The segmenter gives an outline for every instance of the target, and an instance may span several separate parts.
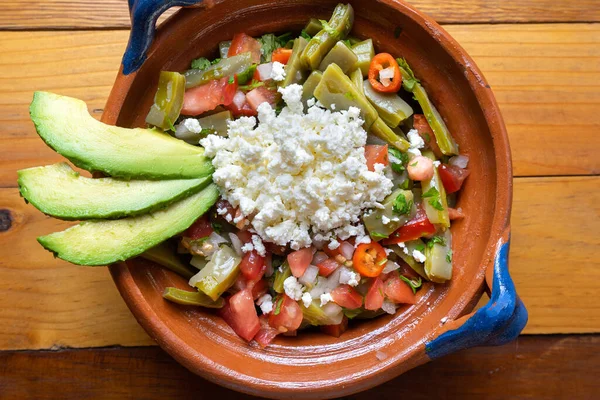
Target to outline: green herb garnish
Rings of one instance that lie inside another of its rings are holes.
[[[388,261],[387,258],[385,259],[380,260],[377,264],[379,266],[385,265],[387,262]]]
[[[408,91],[412,93],[414,86],[420,82],[415,76],[412,70],[404,58],[397,58],[397,61],[401,70],[402,76],[403,77],[402,82],[403,88]]]
[[[418,161],[414,161],[416,162],[410,164],[410,166],[412,166],[413,167],[418,165]]]
[[[239,89],[243,91],[250,91],[254,89],[265,85],[265,83],[261,81],[255,80],[253,79],[250,84],[246,85],[242,85],[238,86]]]
[[[428,203],[434,208],[439,211],[444,211],[444,208],[439,198],[435,198],[437,199],[430,199]]]
[[[321,22],[323,29],[324,30],[331,36],[335,38],[339,38],[337,37],[341,34],[329,24],[328,21],[322,20],[318,20]]]
[[[452,261],[453,253],[451,249],[450,249],[447,254],[446,256],[446,260],[448,263],[452,263]]]
[[[418,280],[412,280],[402,275],[400,275],[400,279],[407,283],[411,288],[414,295],[416,292],[416,290],[422,286],[422,280],[419,276]]]
[[[409,213],[410,213],[411,210],[413,205],[413,201],[412,200],[408,201],[403,193],[400,193],[393,202],[392,207],[392,211],[397,214],[401,215],[405,215]]]
[[[238,84],[240,85],[244,85],[248,83],[252,79],[257,67],[257,64],[252,64],[251,66],[247,68],[244,72],[237,74]],[[229,82],[232,83],[234,82]]]
[[[418,252],[423,252],[425,249],[425,245],[421,243],[420,243],[415,246],[415,250],[420,251]]]
[[[310,35],[303,29],[301,32],[300,37],[301,35],[304,39],[308,40],[312,39],[312,36]]]
[[[211,61],[206,58],[202,57],[196,59],[191,62],[191,68],[193,69],[204,70],[211,66]]]
[[[435,197],[439,197],[440,194],[436,187],[432,187],[424,193],[422,195],[423,198]]]
[[[397,149],[389,146],[388,151],[389,155],[401,162],[397,163],[390,160],[392,170],[397,173],[401,173],[405,170],[405,166],[408,162],[408,153],[403,153]]]
[[[369,233],[372,238],[379,239],[384,239],[389,237],[390,236],[386,235],[376,232]]]
[[[217,233],[220,234],[222,231],[222,224],[221,224],[217,222],[211,222],[212,229]]]
[[[281,295],[277,300],[275,304],[274,315],[278,315],[279,314],[281,310],[281,306],[284,299],[283,295],[282,297]]]
[[[272,54],[277,48],[285,47],[288,41],[291,36],[291,33],[286,33],[277,37],[273,34],[266,34],[257,40],[261,43],[261,57],[263,62],[270,62]]]
[[[435,236],[427,243],[427,247],[431,249],[434,245],[435,244],[439,244],[443,246],[447,245],[446,244],[446,241],[444,237],[440,236]]]

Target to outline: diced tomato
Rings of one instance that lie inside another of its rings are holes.
[[[324,247],[323,245],[322,251],[326,253],[330,258],[334,258],[339,255],[341,254],[341,246],[339,246],[335,249],[329,249],[329,248],[326,244]]]
[[[256,116],[257,114],[256,112],[250,105],[247,101],[246,95],[239,89],[234,95],[232,102],[229,105],[225,106],[232,113],[234,117],[245,116]]]
[[[461,208],[456,209],[454,208],[449,207],[448,210],[449,214],[449,218],[450,220],[454,220],[463,219],[465,216]]]
[[[251,52],[252,63],[260,63],[261,55],[261,45],[259,41],[244,33],[239,33],[234,35],[231,45],[228,51],[228,57],[248,52]]]
[[[411,288],[408,284],[401,279],[399,273],[392,273],[388,279],[384,283],[385,289],[384,289],[386,297],[391,301],[395,303],[416,304],[416,297]]]
[[[371,277],[375,277],[379,275],[384,268],[387,260],[387,255],[383,247],[378,242],[372,242],[370,243],[361,243],[355,250],[352,261],[354,269],[359,272],[362,276]]]
[[[301,277],[304,273],[310,264],[312,260],[313,256],[313,251],[312,247],[308,247],[292,252],[287,256],[287,260],[291,270],[293,276],[297,277]]]
[[[252,80],[261,81],[262,81],[261,76],[261,75],[258,69],[256,69],[253,74],[252,79]]]
[[[244,244],[252,242],[252,233],[248,231],[239,231],[235,233],[243,244]]]
[[[271,57],[271,61],[274,62],[278,62],[282,64],[287,64],[292,54],[292,49],[283,48],[279,48],[275,50],[274,50]]]
[[[190,115],[195,116],[214,109],[218,106],[225,103],[226,100],[232,103],[229,97],[230,85],[228,82],[228,78],[223,78],[219,80],[212,80],[203,85],[189,89],[185,92],[183,105],[181,113],[184,115]],[[227,90],[227,96],[224,94]]]
[[[265,279],[261,279],[252,285],[252,295],[254,300],[258,300],[261,296],[267,293],[268,289],[268,281]]]
[[[347,309],[356,309],[361,307],[363,302],[363,298],[361,294],[352,287],[346,284],[342,284],[336,288],[330,293],[333,300],[338,305]]]
[[[453,165],[441,164],[438,168],[439,175],[445,189],[448,194],[453,193],[459,191],[462,186],[465,179],[469,176],[470,172],[469,170],[460,168]]]
[[[420,204],[417,210],[417,213],[414,218],[409,221],[391,235],[388,239],[384,239],[381,243],[385,245],[395,244],[417,239],[423,236],[435,233],[436,228],[429,220],[421,204]]]
[[[257,110],[259,105],[265,102],[269,103],[272,106],[276,105],[280,98],[280,94],[278,92],[269,89],[264,86],[260,86],[252,90],[246,94],[246,99],[253,110]]]
[[[261,327],[257,334],[254,336],[254,340],[263,348],[269,345],[273,340],[279,333],[276,329],[270,326],[268,322],[268,317],[264,315],[259,316],[259,320]]]
[[[321,331],[326,334],[330,336],[336,337],[340,337],[342,333],[346,331],[348,327],[348,317],[344,316],[341,323],[336,325],[324,325],[320,327]]]
[[[237,76],[234,76],[233,81],[228,80],[226,85],[223,90],[223,102],[222,104],[226,106],[231,104],[236,93],[238,89],[238,81]]]
[[[251,341],[260,329],[260,324],[252,296],[251,290],[245,289],[228,298],[225,303],[224,307],[220,309],[219,314],[234,331],[234,332],[247,341]]]
[[[319,275],[326,277],[327,277],[333,273],[340,265],[336,260],[332,258],[329,258],[318,264],[316,265],[319,269]]]
[[[204,215],[196,220],[185,232],[184,236],[194,240],[202,238],[207,237],[214,231],[210,222],[207,215]]]
[[[368,79],[374,90],[384,93],[392,93],[396,92],[400,89],[402,81],[402,76],[397,62],[393,56],[388,53],[378,53],[371,61],[368,73]],[[387,84],[382,83],[379,75],[381,71],[388,68],[392,68],[393,72],[393,76]]]
[[[281,333],[289,332],[297,330],[302,322],[303,318],[303,313],[298,303],[283,293],[274,300],[274,307],[269,317],[269,325],[271,326]]]
[[[383,304],[384,300],[384,285],[383,281],[380,276],[374,279],[371,283],[365,297],[365,310],[377,310],[381,308]]]
[[[374,165],[377,163],[382,164],[386,166],[389,164],[388,155],[388,145],[365,145],[365,155],[367,166],[370,171],[374,171]]]
[[[261,279],[264,274],[266,270],[265,257],[260,256],[256,250],[252,250],[252,251],[245,253],[243,257],[240,265],[240,269],[243,276],[249,281],[257,281]]]
[[[424,141],[431,149],[436,156],[436,157],[440,158],[444,155],[439,148],[434,133],[429,124],[426,118],[423,114],[415,114],[413,117],[413,128],[417,130],[419,134],[423,139]]]

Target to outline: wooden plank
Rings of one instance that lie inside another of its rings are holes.
[[[469,349],[426,364],[378,387],[345,398],[357,400],[377,398],[403,398],[420,399],[443,398],[474,399],[538,398],[553,399],[594,399],[600,390],[600,386],[593,371],[600,369],[600,336],[522,336],[516,342],[500,347]],[[61,399],[101,398],[106,399],[140,398],[147,399],[182,398],[196,398],[200,392],[205,397],[224,399],[256,399],[226,389],[193,375],[157,347],[121,348],[28,352],[0,352],[0,391],[5,399],[43,399],[58,398],[58,392]]]
[[[596,0],[580,0],[576,1],[566,0],[529,0],[525,1],[511,0],[452,0],[441,2],[430,0],[408,0],[410,4],[442,23],[482,23],[547,22],[589,22],[600,21],[600,8]],[[4,0],[3,5],[3,12],[0,16],[0,29],[50,29],[100,28],[128,28],[130,24],[126,0],[105,0],[101,2],[90,0],[79,0],[75,2],[68,0]]]
[[[56,259],[34,241],[37,236],[66,228],[68,224],[44,216],[20,198],[16,189],[0,189],[0,209],[8,210],[13,220],[12,227],[0,235],[0,302],[12,306],[0,308],[0,319],[4,327],[0,332],[0,349],[36,349],[60,346],[81,347],[117,344],[135,345],[152,343],[147,336],[136,324],[114,287],[107,271],[101,268],[77,267]],[[600,237],[592,233],[600,229],[600,177],[566,177],[562,178],[524,178],[515,180],[511,268],[518,290],[530,313],[530,320],[525,333],[567,333],[600,332],[600,304],[591,300],[600,289]]]
[[[448,31],[459,40],[484,71],[496,94],[508,128],[514,157],[514,171],[517,176],[596,174],[600,172],[600,158],[594,150],[600,147],[600,135],[595,134],[600,127],[600,92],[597,88],[600,81],[600,25],[577,24],[571,25],[547,25],[447,26]],[[36,135],[28,116],[28,106],[33,90],[47,90],[81,98],[87,102],[93,115],[99,117],[113,82],[127,38],[125,31],[96,32],[0,32],[0,107],[0,187],[15,186],[16,169],[59,160],[38,140],[32,140]]]

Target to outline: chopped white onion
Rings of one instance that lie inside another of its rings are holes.
[[[340,252],[342,256],[348,260],[351,260],[353,256],[355,248],[354,247],[351,243],[345,241],[341,243],[340,248]]]
[[[272,69],[273,67],[273,63],[265,63],[257,66],[256,71],[258,72],[260,80],[263,81],[267,80],[271,78]]]
[[[302,285],[307,286],[311,286],[315,282],[319,272],[319,268],[313,265],[309,265],[305,271],[305,272],[298,280]]]
[[[236,107],[240,109],[242,108],[246,101],[246,96],[242,91],[238,90],[235,94],[232,100]]]
[[[343,309],[338,305],[332,302],[329,302],[322,307],[324,314],[330,319],[331,325],[336,325],[342,322],[343,316]]]
[[[243,256],[242,245],[243,245],[241,241],[237,235],[233,233],[229,233],[229,236],[231,240],[233,248],[237,255],[241,257]]]
[[[205,257],[194,255],[190,261],[190,264],[196,268],[200,270],[201,270],[205,267],[208,262]]]
[[[396,270],[400,268],[400,266],[396,263],[390,260],[388,260],[382,272],[383,273],[385,274]]]
[[[379,79],[393,79],[394,77],[394,68],[390,66],[390,67],[383,69],[379,72]]]
[[[456,155],[458,156],[451,157],[449,160],[449,164],[460,168],[467,168],[469,160],[469,157],[465,155]]]
[[[321,263],[329,258],[326,253],[322,252],[323,251],[319,251],[315,253],[313,257],[312,262],[313,265],[317,265]]]
[[[394,314],[396,311],[396,305],[393,303],[386,300],[387,301],[384,301],[381,308],[382,308],[382,310],[389,314]]]

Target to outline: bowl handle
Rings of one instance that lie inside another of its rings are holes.
[[[160,16],[167,10],[172,7],[179,6],[191,6],[202,2],[204,0],[128,0],[131,23],[131,30],[128,44],[122,60],[123,68],[123,74],[127,75],[138,70],[146,59],[147,52],[154,38],[156,27],[156,22]]]
[[[476,346],[501,345],[513,340],[518,336],[527,323],[528,315],[526,308],[516,293],[515,287],[508,270],[508,258],[510,243],[510,228],[507,228],[498,243],[493,264],[486,270],[486,282],[489,294],[491,288],[490,300],[485,306],[470,314],[446,324],[444,332],[426,344],[426,352],[430,358],[434,359],[462,349]]]

